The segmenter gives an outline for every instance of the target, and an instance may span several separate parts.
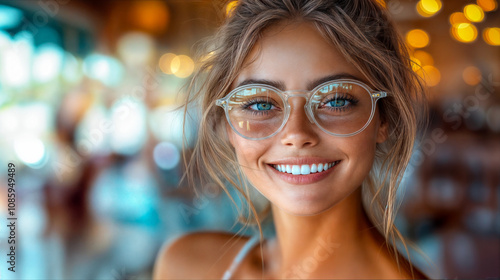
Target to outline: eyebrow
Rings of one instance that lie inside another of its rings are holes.
[[[267,85],[272,86],[281,90],[284,91],[286,87],[285,86],[284,82],[280,81],[275,81],[264,79],[246,79],[237,85],[235,88],[246,85],[251,84],[263,84]]]
[[[326,76],[315,80],[310,82],[307,84],[307,88],[309,91],[321,84],[332,80],[343,79],[351,79],[359,81],[363,81],[361,79],[351,74],[344,72],[340,73]]]
[[[353,79],[359,81],[363,81],[357,77],[353,75],[348,73],[342,72],[343,73],[332,74],[312,81],[307,84],[307,90],[311,90],[321,84],[332,80],[343,79]],[[251,84],[263,84],[275,87],[285,92],[285,83],[282,81],[276,81],[264,79],[246,79],[237,85],[235,88],[246,85]]]

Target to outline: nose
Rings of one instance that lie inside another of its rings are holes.
[[[306,102],[305,98],[297,97],[289,98],[289,104],[291,105],[291,109],[289,117],[280,135],[282,144],[288,146],[296,148],[303,148],[316,146],[319,141],[319,136],[315,128],[315,124],[311,123],[310,119],[305,110],[304,105]]]

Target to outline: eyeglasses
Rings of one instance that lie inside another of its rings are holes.
[[[261,84],[251,84],[238,87],[233,90],[223,98],[216,100],[216,105],[224,108],[227,119],[232,129],[243,138],[254,140],[262,140],[273,136],[282,130],[289,118],[291,107],[288,101],[290,97],[306,97],[305,112],[310,122],[315,124],[326,133],[335,136],[346,137],[355,135],[363,131],[369,124],[373,117],[378,99],[386,97],[389,93],[382,91],[374,91],[363,83],[356,80],[341,79],[326,82],[309,91],[297,90],[283,91],[272,86]]]

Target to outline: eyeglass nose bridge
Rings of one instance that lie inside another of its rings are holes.
[[[313,115],[309,105],[309,100],[311,92],[310,91],[302,90],[288,90],[290,91],[286,91],[282,92],[283,95],[285,100],[288,112],[287,115],[285,122],[288,122],[288,118],[291,110],[291,107],[289,102],[289,98],[294,97],[304,97],[306,100],[306,104],[305,102],[304,108],[307,117],[311,124],[315,123]]]

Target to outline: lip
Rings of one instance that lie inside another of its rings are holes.
[[[337,167],[342,161],[340,160],[330,160],[322,158],[291,158],[272,162],[267,164],[268,168],[277,176],[282,180],[288,183],[296,185],[305,185],[315,183],[321,181],[335,171]],[[320,163],[330,162],[334,162],[337,161],[337,163],[326,171],[313,173],[305,175],[293,175],[288,173],[284,173],[277,170],[271,165],[276,164],[281,164],[298,165]]]

